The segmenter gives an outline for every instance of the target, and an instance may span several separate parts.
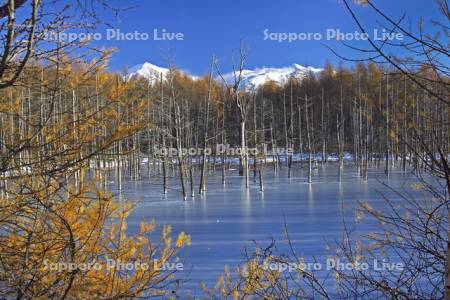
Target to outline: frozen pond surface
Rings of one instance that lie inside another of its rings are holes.
[[[193,291],[193,295],[202,295],[199,285],[202,281],[212,288],[216,280],[226,264],[232,272],[236,266],[243,261],[245,244],[251,246],[253,239],[267,245],[272,237],[282,242],[284,222],[287,222],[290,236],[298,253],[304,256],[306,261],[313,256],[324,263],[328,254],[325,241],[335,241],[341,238],[343,212],[349,220],[354,221],[353,211],[358,201],[367,201],[374,207],[383,207],[384,203],[379,193],[380,191],[391,197],[396,197],[381,183],[384,182],[395,188],[408,188],[414,179],[410,174],[405,175],[400,171],[392,171],[388,179],[384,174],[383,169],[370,169],[367,182],[360,178],[352,163],[346,166],[339,182],[337,163],[331,163],[314,171],[312,184],[307,183],[306,168],[300,169],[296,164],[291,179],[287,178],[287,171],[284,167],[277,176],[273,176],[271,169],[264,174],[264,193],[259,192],[259,186],[250,177],[250,188],[245,190],[243,179],[237,175],[237,171],[230,171],[227,177],[227,184],[222,186],[220,170],[214,174],[210,173],[207,177],[206,195],[202,198],[198,195],[183,202],[178,188],[178,178],[171,178],[167,197],[162,194],[161,179],[144,177],[139,181],[123,180],[123,193],[126,198],[138,202],[137,207],[129,219],[129,231],[136,231],[141,221],[155,219],[157,225],[171,224],[174,234],[184,231],[191,235],[192,243],[181,256],[185,261],[183,275],[189,275],[189,281],[184,284],[184,288]],[[198,178],[196,178],[196,193],[198,189]],[[158,235],[162,226],[158,226]],[[370,223],[365,229],[370,230]]]

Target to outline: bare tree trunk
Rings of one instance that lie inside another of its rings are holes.
[[[406,173],[406,165],[407,153],[406,155],[407,149],[408,136],[407,123],[407,106],[406,102],[407,98],[407,86],[406,75],[404,75],[404,86],[403,113],[403,133],[402,154],[402,167],[403,173]]]
[[[385,165],[385,172],[386,176],[389,176],[389,169],[390,149],[390,142],[389,138],[390,130],[390,120],[389,113],[390,115],[389,106],[389,74],[386,74],[386,105],[385,109],[386,113],[386,144]]]
[[[259,173],[259,183],[260,191],[262,192],[264,191],[264,187],[262,174],[261,167],[260,167],[258,171]]]
[[[212,71],[215,59],[213,55],[211,66],[211,68],[208,81],[208,94],[206,99],[205,108],[206,106],[206,111],[205,130],[203,144],[203,155],[201,168],[200,181],[199,190],[199,194],[203,194],[204,193],[206,188],[205,185],[205,179],[206,161],[207,157],[206,156],[206,152],[208,136],[209,113],[210,109],[211,94],[212,82]]]
[[[300,167],[303,168],[303,146],[302,127],[302,117],[301,106],[299,102],[298,107],[298,119],[299,125],[298,123],[299,131],[299,143],[300,161]]]
[[[305,95],[305,112],[306,128],[307,132],[308,150],[309,155],[308,164],[308,183],[311,183],[312,181],[312,156],[311,137],[309,120],[308,111],[308,97],[309,96]]]
[[[284,158],[285,156],[285,163],[287,167],[288,165],[288,159],[287,152],[286,152],[289,146],[288,132],[287,125],[286,105],[286,95],[284,90],[283,93],[283,120],[284,128],[285,146],[285,153]]]
[[[191,193],[191,197],[193,198],[195,197],[194,184],[194,180],[192,168],[193,167],[189,168],[190,185]]]
[[[222,126],[221,141],[222,145],[225,145],[226,143],[226,139],[225,120],[225,102],[222,107]],[[223,151],[222,156],[222,184],[225,185],[226,183],[226,168],[227,160],[226,151]]]
[[[245,121],[241,120],[240,124],[241,140],[241,149],[242,153],[241,158],[242,170],[242,174],[244,177],[245,183],[245,187],[248,188],[249,187],[248,166],[248,152],[246,146],[245,125]]]
[[[339,159],[339,173],[340,175],[343,170],[344,162],[343,163],[344,155],[344,148],[345,142],[344,133],[345,125],[343,113],[343,87],[341,84],[340,93],[340,116],[337,129],[338,131],[338,139]]]
[[[255,149],[257,149],[258,145],[257,128],[256,105],[256,95],[254,98],[253,112],[254,140],[253,142],[254,144]],[[253,156],[253,177],[254,183],[256,183],[258,170],[257,157],[257,153],[254,153]]]
[[[163,192],[166,196],[168,189],[167,168],[167,159],[166,138],[166,128],[164,120],[164,92],[163,79],[163,75],[161,72],[160,77],[160,91],[161,103],[160,122],[160,126],[162,145],[163,155],[162,162],[163,188]]]
[[[274,126],[275,120],[274,113],[273,104],[271,101],[271,124],[270,131],[271,141],[272,153],[273,161],[274,173],[277,174],[278,170],[278,156],[276,152],[275,153],[277,146],[276,141],[274,135]]]
[[[294,154],[290,151],[292,147],[293,149],[293,116],[294,112],[293,107],[293,94],[292,79],[290,82],[290,116],[289,135],[289,143],[288,147],[285,151],[289,151],[288,160],[288,178],[291,178],[293,158],[292,155]]]
[[[321,106],[322,104],[321,111],[321,126],[322,144],[322,159],[321,163],[323,164],[326,163],[326,138],[325,134],[324,115],[324,90],[322,87],[322,92],[321,99],[322,101]]]
[[[176,102],[174,98],[173,100],[175,119],[175,127],[177,154],[177,158],[179,171],[180,181],[182,192],[183,200],[187,200],[187,195],[185,183],[185,178],[184,159],[182,151],[181,132],[181,114],[179,105]]]

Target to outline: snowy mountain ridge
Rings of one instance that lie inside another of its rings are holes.
[[[242,77],[241,88],[248,89],[256,88],[270,81],[279,84],[283,84],[289,80],[289,78],[294,78],[301,79],[307,76],[310,72],[315,74],[320,73],[322,69],[310,67],[305,67],[298,64],[294,64],[291,66],[278,68],[272,67],[267,67],[257,68],[253,70],[242,70]],[[222,76],[227,83],[234,84],[235,78],[238,74],[233,74],[233,72],[228,73]]]
[[[282,84],[289,80],[289,78],[294,78],[301,79],[305,77],[310,73],[316,74],[320,73],[322,69],[309,66],[305,67],[298,64],[292,64],[294,65],[279,68],[273,67],[267,67],[255,68],[254,70],[246,69],[242,71],[242,79],[240,89],[253,89],[258,87],[269,81],[273,81],[277,84]],[[158,80],[161,76],[166,77],[170,71],[168,68],[160,67],[150,63],[146,62],[129,69],[128,78],[142,77],[151,81]],[[222,75],[223,79],[229,84],[234,84],[234,76],[233,71]],[[183,72],[195,80],[199,78],[186,72]],[[215,80],[222,80],[218,75]]]
[[[129,79],[131,78],[142,77],[151,81],[155,80],[159,80],[161,76],[166,77],[170,70],[167,68],[157,66],[148,62],[145,62],[145,63],[137,65],[129,69],[126,77]]]

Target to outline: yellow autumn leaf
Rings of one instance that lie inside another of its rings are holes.
[[[142,222],[140,225],[140,233],[143,234],[150,233],[154,231],[155,229],[155,222],[153,221],[149,223]]]
[[[183,232],[181,232],[178,236],[176,243],[176,247],[180,248],[185,246],[189,246],[191,243],[191,237]]]

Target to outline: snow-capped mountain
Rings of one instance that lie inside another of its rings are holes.
[[[310,72],[314,73],[318,73],[322,71],[322,69],[310,67],[305,67],[298,64],[293,64],[292,66],[277,68],[269,67],[257,68],[254,70],[242,70],[242,79],[241,88],[245,89],[249,89],[256,88],[260,86],[269,81],[272,81],[279,84],[282,84],[289,80],[289,78],[294,78],[301,79],[308,75]],[[222,75],[225,81],[230,84],[234,84],[235,81],[233,72]]]
[[[156,81],[160,80],[161,76],[164,78],[169,74],[170,70],[169,68],[160,67],[155,65],[148,62],[137,65],[133,67],[128,70],[128,74],[126,76],[127,79],[139,77],[142,77],[152,81]],[[199,77],[188,73],[182,70],[177,70],[182,73],[186,74],[194,80],[197,80]]]
[[[253,70],[243,70],[242,75],[241,89],[252,89],[260,86],[269,81],[272,81],[279,84],[285,83],[289,78],[293,77],[298,79],[302,79],[310,73],[320,73],[322,69],[310,67],[305,67],[298,64],[294,64],[291,66],[278,68],[270,67],[257,68]],[[169,69],[157,66],[147,62],[144,63],[129,69],[128,78],[143,77],[149,80],[159,80],[161,73],[164,78],[169,73]],[[233,71],[229,73],[223,74],[223,79],[229,84],[234,84],[234,78]],[[183,72],[195,80],[199,77],[192,75],[186,72]],[[217,75],[216,80],[221,81],[222,79]]]
[[[137,65],[129,69],[126,77],[129,79],[131,78],[142,77],[152,81],[155,80],[159,80],[161,76],[166,77],[170,70],[167,68],[160,67],[147,62],[144,63],[139,65]]]

